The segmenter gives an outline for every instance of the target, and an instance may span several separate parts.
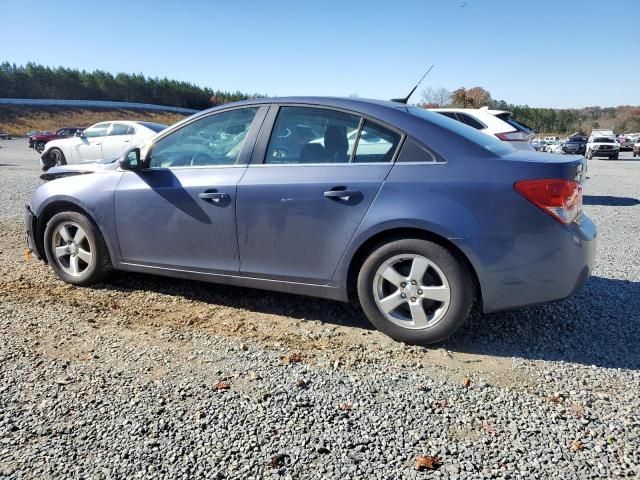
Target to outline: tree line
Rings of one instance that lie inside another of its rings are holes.
[[[485,106],[493,109],[511,111],[517,120],[529,126],[537,133],[549,133],[568,134],[575,133],[588,134],[594,128],[611,128],[617,133],[625,133],[640,132],[640,107],[634,106],[623,106],[603,108],[597,106],[573,109],[534,108],[527,105],[515,105],[502,100],[496,100],[492,98],[490,92],[481,87],[466,88],[462,87],[451,92],[444,88],[436,88],[430,87],[422,91],[422,101],[418,104],[425,108],[479,108]]]
[[[242,100],[263,95],[215,90],[207,87],[203,88],[188,82],[173,80],[167,78],[147,77],[141,74],[119,73],[115,75],[101,70],[88,71],[61,67],[53,68],[29,62],[25,66],[2,62],[0,66],[0,97],[9,98],[38,98],[57,99],[102,100],[157,104],[198,110],[225,103]]]

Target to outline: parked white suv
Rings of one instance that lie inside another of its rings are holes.
[[[443,108],[429,109],[431,110],[466,124],[483,132],[494,136],[501,140],[510,144],[517,149],[535,151],[531,143],[535,133],[529,127],[514,119],[511,112],[498,110],[491,110],[487,107],[483,107],[479,109],[449,108]]]
[[[607,157],[610,159],[618,159],[619,155],[620,147],[612,130],[593,130],[588,140],[586,147],[585,155],[587,159],[591,159],[594,157]]]

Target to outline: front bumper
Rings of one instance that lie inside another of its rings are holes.
[[[38,247],[35,234],[37,226],[37,217],[33,213],[28,205],[25,208],[25,222],[27,242],[27,247],[32,253],[35,257],[41,260],[43,259],[43,255]]]

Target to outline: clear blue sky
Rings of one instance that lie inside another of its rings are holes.
[[[532,0],[405,0],[246,1],[164,0],[54,1],[0,0],[0,59],[22,64],[31,61],[48,65],[165,76],[217,89],[264,93],[270,95],[348,95],[356,92],[360,97],[385,98],[404,96],[431,63],[436,66],[422,86],[449,88],[481,86],[489,90],[494,98],[514,103],[554,107],[640,105],[640,34],[638,30],[640,3],[636,0]]]

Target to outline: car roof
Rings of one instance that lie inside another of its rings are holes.
[[[384,100],[347,97],[304,96],[303,96],[290,96],[286,97],[256,98],[238,102],[228,103],[205,110],[204,112],[236,106],[240,106],[282,104],[296,104],[323,107],[333,107],[356,111],[364,114],[379,115],[386,111],[406,111],[407,105],[401,103]]]

